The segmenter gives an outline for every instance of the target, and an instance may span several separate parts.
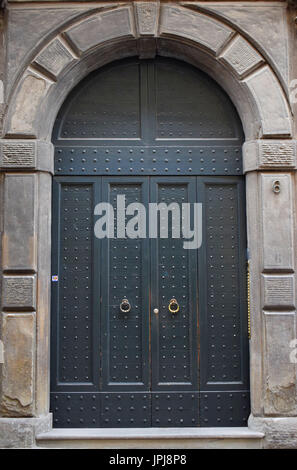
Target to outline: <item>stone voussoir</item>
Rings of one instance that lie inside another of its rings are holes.
[[[135,37],[134,26],[132,16],[132,9],[128,6],[124,6],[113,10],[97,14],[66,30],[65,34],[79,54],[82,54],[104,42],[115,39],[113,38]]]
[[[42,50],[36,58],[34,62],[41,67],[46,70],[52,75],[56,78],[60,75],[67,65],[71,64],[76,58],[70,50],[63,42],[60,38],[56,38]]]
[[[283,91],[275,75],[269,66],[265,65],[244,79],[243,82],[248,88],[252,95],[260,114],[262,123],[261,137],[268,138],[273,138],[280,135],[283,138],[292,136],[292,124],[289,106]]]
[[[8,113],[9,129],[8,133],[13,136],[18,135],[24,136],[26,138],[29,136],[33,138],[36,137],[35,127],[42,101],[45,97],[49,89],[53,84],[54,82],[39,74],[32,70],[28,67],[23,76],[17,88],[17,93],[11,109]]]
[[[161,36],[166,35],[176,35],[197,42],[201,47],[206,49],[213,54],[218,55],[230,39],[236,32],[223,23],[206,15],[192,11],[188,9],[180,7],[176,5],[165,5],[162,6],[162,11],[160,23],[160,32]]]
[[[237,35],[231,42],[227,48],[219,58],[232,69],[237,75],[240,78],[244,77],[262,63],[265,61],[260,54],[241,36]]]

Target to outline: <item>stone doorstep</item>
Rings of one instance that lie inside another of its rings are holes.
[[[93,429],[53,429],[49,432],[39,433],[36,437],[36,443],[38,447],[49,448],[123,448],[164,448],[215,448],[261,448],[262,444],[261,440],[265,437],[264,433],[252,430],[247,427],[237,427],[231,428],[224,427],[220,428],[146,428],[123,429],[117,428]]]

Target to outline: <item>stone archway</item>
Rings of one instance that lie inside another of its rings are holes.
[[[12,361],[7,360],[3,368],[1,415],[8,417],[39,417],[48,414],[48,349],[50,254],[50,194],[53,160],[50,136],[56,114],[69,91],[89,72],[115,59],[138,55],[145,58],[153,57],[157,54],[185,60],[199,67],[217,80],[228,93],[237,108],[243,123],[246,139],[244,146],[244,166],[247,173],[247,217],[251,278],[251,387],[253,416],[296,414],[294,366],[289,364],[280,374],[276,365],[274,352],[269,349],[270,342],[280,347],[294,337],[294,265],[292,179],[290,171],[296,169],[296,143],[291,138],[291,115],[286,94],[273,67],[259,51],[240,33],[226,22],[185,5],[164,4],[160,7],[158,2],[139,2],[101,10],[68,25],[56,37],[53,33],[41,50],[35,51],[25,71],[20,73],[11,95],[5,122],[5,139],[1,140],[1,166],[5,174],[4,193],[3,302],[5,311],[2,328],[6,352],[16,351]],[[280,194],[272,191],[276,181],[280,183]],[[22,336],[21,346],[15,347]],[[271,288],[276,295],[270,296]]]
[[[173,55],[186,61],[194,62],[216,79],[232,98],[242,119],[247,140],[259,138],[286,137],[291,136],[291,118],[288,102],[284,91],[273,68],[245,37],[224,22],[198,11],[172,4],[159,6],[158,2],[135,2],[135,6],[126,5],[116,8],[106,8],[72,25],[49,41],[46,46],[35,54],[27,68],[20,76],[12,94],[6,122],[6,133],[11,136],[16,135],[24,135],[48,140],[53,122],[53,118],[47,118],[45,126],[41,124],[43,114],[50,112],[56,114],[65,97],[75,84],[93,69],[117,59],[138,55],[143,58],[155,57],[156,53],[160,55]]]

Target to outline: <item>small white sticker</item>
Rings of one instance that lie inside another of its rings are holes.
[[[4,104],[4,87],[3,82],[4,81],[0,80],[0,104]]]
[[[58,276],[57,275],[53,275],[52,278],[52,282],[58,282]]]

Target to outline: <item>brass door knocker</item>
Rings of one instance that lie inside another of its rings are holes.
[[[131,308],[131,306],[128,300],[124,298],[121,303],[120,306],[120,310],[122,313],[126,313],[130,312]]]
[[[180,307],[176,299],[171,299],[169,304],[168,308],[170,312],[175,314],[176,313],[179,311]]]

